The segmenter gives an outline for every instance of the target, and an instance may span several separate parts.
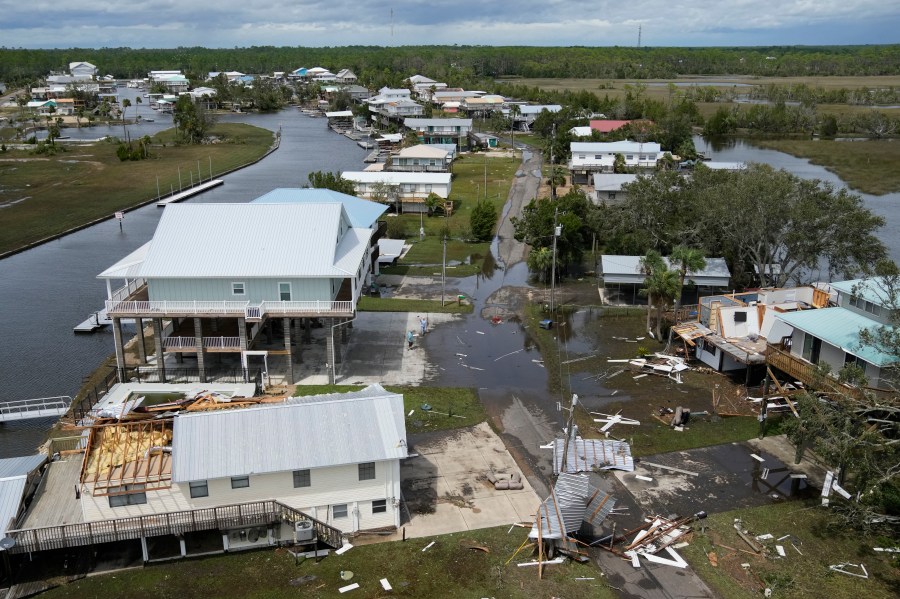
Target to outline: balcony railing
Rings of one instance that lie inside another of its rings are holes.
[[[123,286],[112,293],[110,299],[112,301],[124,301],[146,283],[145,279],[140,278],[133,280],[129,281]]]
[[[106,300],[106,307],[109,317],[138,315],[146,317],[158,316],[162,317],[188,315],[216,315],[242,317],[250,319],[261,318],[266,314],[281,315],[308,315],[353,314],[355,305],[350,301],[266,301],[256,305],[245,302],[223,301],[122,301]]]
[[[858,397],[866,393],[878,396],[887,396],[891,395],[890,391],[871,387],[861,388],[845,384],[821,372],[811,363],[792,354],[780,344],[768,344],[767,348],[766,361],[768,365],[774,367],[788,375],[791,379],[802,382],[806,387],[831,393],[848,395],[854,397]]]

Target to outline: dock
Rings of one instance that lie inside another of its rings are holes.
[[[67,412],[73,399],[68,396],[53,397],[19,400],[0,403],[0,423],[4,422],[61,416]]]
[[[99,329],[112,324],[112,320],[108,316],[105,309],[90,314],[87,319],[77,325],[73,329],[75,333],[91,333]]]
[[[163,207],[169,204],[179,202],[210,189],[218,186],[224,184],[224,180],[220,179],[215,179],[197,185],[157,201],[157,207]]]

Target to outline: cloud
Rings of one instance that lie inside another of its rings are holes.
[[[391,0],[381,3],[343,0],[290,2],[286,0],[241,1],[231,0],[195,4],[170,0],[106,3],[71,0],[64,5],[47,1],[0,0],[0,29],[3,33],[2,44],[8,47],[164,47],[187,46],[229,47],[253,45],[306,45],[310,46],[440,44],[524,45],[636,45],[639,25],[644,46],[698,46],[711,45],[895,43],[897,29],[883,26],[900,24],[900,7],[884,0],[722,0],[718,2],[674,3],[668,0],[609,1],[583,3],[570,0],[519,0],[515,2],[490,0]]]

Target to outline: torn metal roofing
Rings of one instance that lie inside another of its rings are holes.
[[[566,439],[556,439],[553,443],[553,468],[554,474],[559,474],[562,470],[562,460],[564,453],[567,453],[565,473],[589,472],[596,470],[618,469],[630,472],[634,470],[634,464],[628,443],[614,440],[585,439],[579,437],[570,441],[566,450]]]
[[[584,522],[594,525],[600,524],[611,512],[615,505],[615,499],[592,486],[587,475],[561,473],[551,493],[540,506],[538,516],[529,534],[529,538],[538,538],[538,526],[540,526],[540,535],[542,539],[562,539],[579,530]]]

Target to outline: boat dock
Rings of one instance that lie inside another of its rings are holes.
[[[93,313],[84,321],[77,325],[73,329],[75,333],[91,333],[96,330],[112,324],[112,320],[108,316],[105,309]]]
[[[53,397],[19,400],[0,403],[0,423],[4,422],[62,416],[67,412],[73,399],[68,396]]]
[[[215,187],[224,184],[224,180],[220,179],[215,179],[197,185],[157,201],[157,207],[163,207],[172,203],[176,203]]]

